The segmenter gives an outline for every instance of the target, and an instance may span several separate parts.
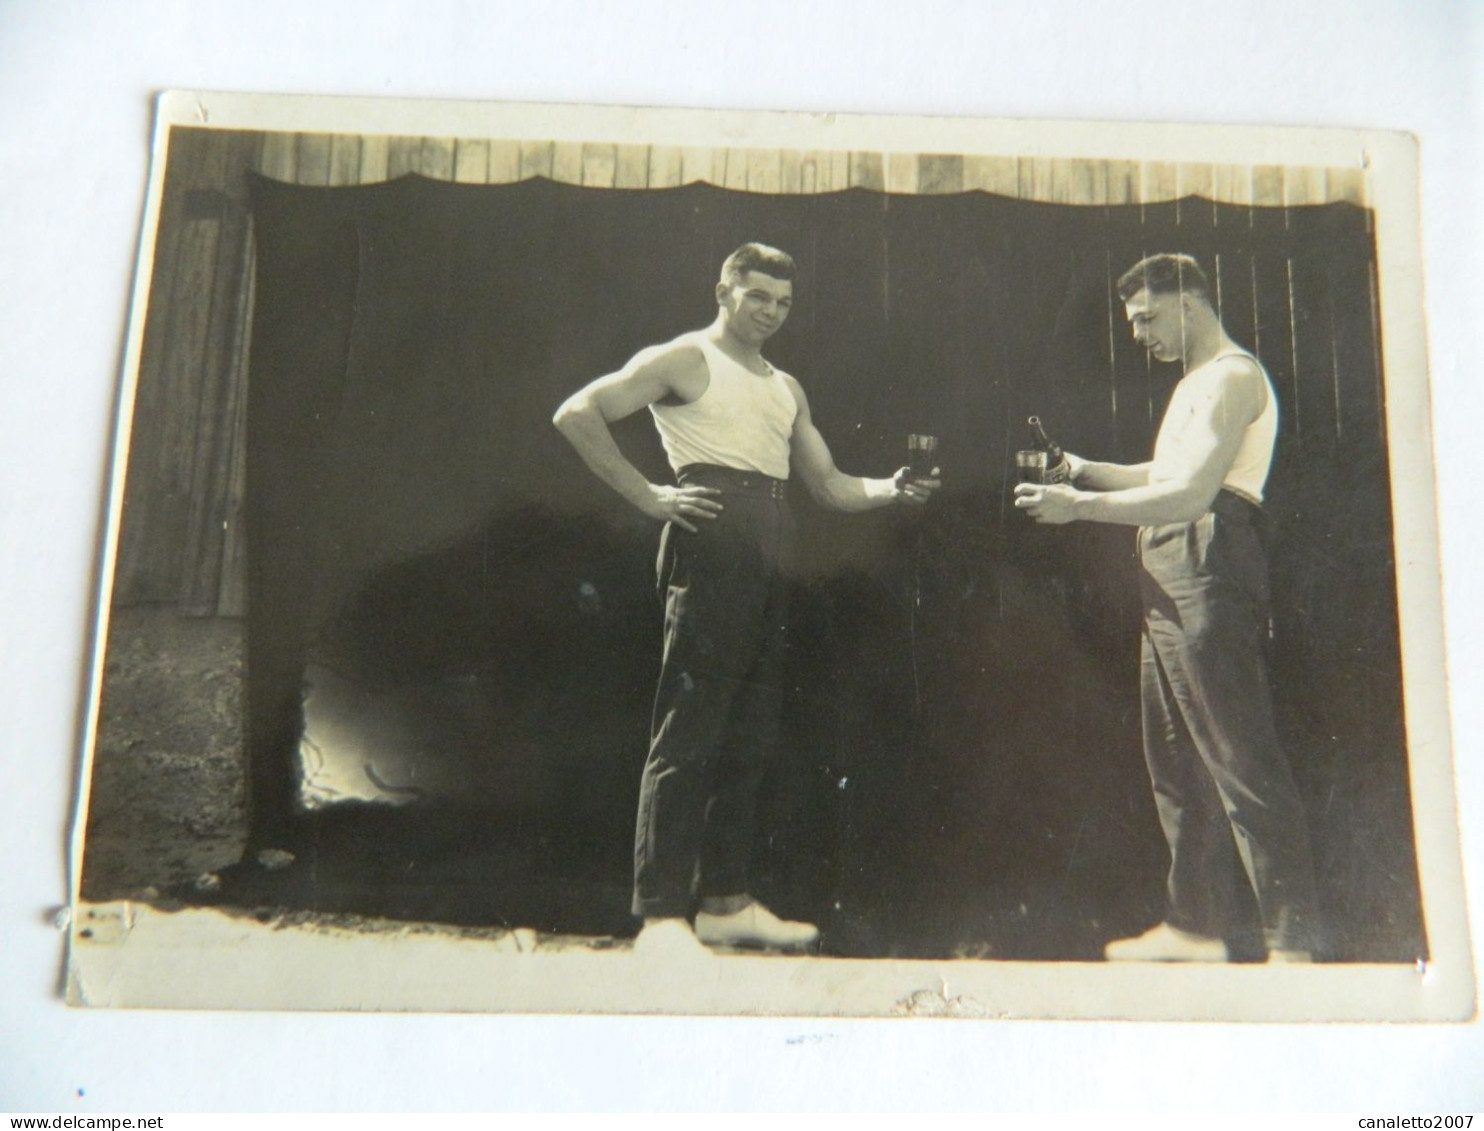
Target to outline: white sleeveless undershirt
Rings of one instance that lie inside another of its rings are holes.
[[[1232,465],[1223,480],[1223,486],[1256,502],[1261,502],[1272,459],[1278,424],[1277,398],[1268,374],[1259,361],[1248,352],[1230,348],[1190,372],[1177,384],[1160,427],[1150,473],[1150,482],[1166,481],[1179,476],[1189,458],[1187,451],[1191,423],[1197,414],[1209,415],[1207,408],[1219,397],[1219,371],[1215,363],[1224,358],[1235,356],[1246,358],[1257,368],[1266,388],[1266,403],[1259,415],[1247,426]]]
[[[702,331],[684,336],[680,341],[700,346],[710,376],[706,390],[695,401],[684,404],[651,404],[650,408],[672,469],[678,472],[683,466],[699,463],[755,471],[785,481],[790,473],[789,447],[798,406],[780,371],[770,368],[768,376],[754,374],[722,352]]]

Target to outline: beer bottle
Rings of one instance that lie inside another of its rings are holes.
[[[1028,419],[1032,434],[1032,444],[1034,448],[1046,453],[1046,468],[1044,482],[1048,484],[1068,483],[1070,476],[1070,465],[1061,446],[1055,441],[1048,437],[1038,416],[1032,415]]]

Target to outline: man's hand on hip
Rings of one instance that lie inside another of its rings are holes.
[[[712,497],[721,494],[718,489],[698,486],[686,486],[680,487],[650,484],[650,501],[640,505],[640,509],[649,516],[660,521],[674,522],[691,533],[698,533],[697,527],[689,520],[696,519],[715,519],[724,506]]]

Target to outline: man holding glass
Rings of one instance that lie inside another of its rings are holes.
[[[835,510],[862,511],[897,503],[923,504],[939,486],[935,478],[912,478],[905,468],[892,478],[866,479],[840,473],[815,425],[801,384],[763,358],[762,347],[784,325],[793,302],[794,261],[778,249],[748,242],[726,259],[715,292],[718,311],[711,325],[638,352],[621,370],[593,381],[562,404],[553,421],[594,473],[642,512],[663,523],[658,569],[666,609],[663,658],[653,715],[651,747],[642,777],[635,846],[634,914],[645,920],[635,950],[654,953],[704,952],[701,943],[803,949],[819,937],[814,925],[781,920],[750,896],[748,873],[758,788],[779,727],[787,607],[786,569],[794,533],[785,484],[795,471],[817,503]],[[679,485],[652,484],[620,453],[609,426],[643,408],[650,410]]]
[[[1137,938],[1114,941],[1104,951],[1109,960],[1224,962],[1243,906],[1236,856],[1257,899],[1269,961],[1310,961],[1315,946],[1316,898],[1305,818],[1288,762],[1278,743],[1260,642],[1267,627],[1267,567],[1261,539],[1262,500],[1277,432],[1277,399],[1261,362],[1231,341],[1213,308],[1206,276],[1191,256],[1164,254],[1140,260],[1116,284],[1135,338],[1159,362],[1179,362],[1184,369],[1159,429],[1152,462],[1135,465],[1096,463],[1069,456],[1071,485],[1018,485],[1015,504],[1043,524],[1088,521],[1136,525],[1144,612],[1141,679],[1145,755],[1171,859],[1166,920]]]

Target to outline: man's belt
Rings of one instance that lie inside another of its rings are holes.
[[[1261,529],[1266,525],[1266,512],[1260,504],[1243,492],[1224,486],[1218,492],[1211,506],[1212,512],[1227,518],[1244,520]]]
[[[681,468],[677,474],[681,486],[697,486],[714,488],[725,494],[758,496],[782,500],[786,498],[787,482],[756,471],[706,464],[690,464]]]

